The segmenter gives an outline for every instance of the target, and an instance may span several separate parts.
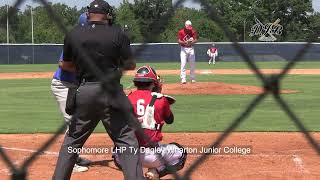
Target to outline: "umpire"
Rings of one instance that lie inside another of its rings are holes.
[[[113,141],[116,147],[125,148],[128,150],[120,155],[120,160],[124,166],[122,166],[125,179],[129,180],[144,179],[139,154],[132,154],[129,150],[133,148],[138,148],[138,143],[133,129],[129,127],[129,115],[125,114],[123,109],[133,112],[131,108],[130,103],[124,93],[120,82],[121,74],[121,70],[134,70],[136,65],[132,57],[129,38],[125,35],[121,29],[109,25],[111,20],[112,8],[108,3],[102,0],[94,0],[88,8],[89,25],[85,26],[76,26],[71,32],[66,35],[64,45],[64,62],[68,65],[75,65],[76,69],[77,78],[81,84],[77,90],[75,98],[75,106],[74,115],[69,128],[69,133],[65,136],[64,141],[61,147],[55,171],[52,180],[66,180],[70,179],[73,167],[79,154],[72,153],[73,148],[81,148],[93,131],[101,119],[106,130]],[[101,71],[105,77],[113,77],[108,79],[107,89],[112,88],[113,92],[103,90],[98,78],[88,67],[87,58]]]

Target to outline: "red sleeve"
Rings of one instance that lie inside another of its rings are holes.
[[[163,117],[167,118],[171,116],[172,112],[170,108],[170,105],[168,101],[165,97],[161,98],[163,99],[163,112],[162,110],[163,114]]]

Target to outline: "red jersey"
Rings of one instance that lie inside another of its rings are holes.
[[[210,52],[212,53],[216,53],[217,49],[217,48],[212,47],[211,49],[210,47]]]
[[[179,29],[178,35],[178,39],[182,41],[188,41],[190,38],[197,39],[197,32],[193,29],[189,31],[185,30],[185,28],[184,28],[180,30]],[[191,44],[190,46],[180,45],[183,47],[191,47]]]
[[[164,97],[162,96],[161,98],[157,98],[154,104],[154,120],[161,126],[159,130],[144,129],[144,133],[149,137],[152,142],[158,142],[162,140],[163,136],[161,132],[161,128],[164,124],[165,123],[165,119],[169,117],[172,114],[168,100]],[[135,116],[138,118],[139,122],[142,122],[143,117],[145,114],[146,108],[151,101],[152,97],[151,93],[153,93],[149,90],[137,90],[132,93],[128,95],[128,97],[134,109]],[[136,133],[137,138],[140,146],[147,147],[148,147],[148,143],[141,137]]]

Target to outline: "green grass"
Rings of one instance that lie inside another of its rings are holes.
[[[194,131],[223,131],[242,112],[245,110],[248,105],[256,96],[252,95],[235,95],[213,96],[194,96],[190,97],[182,96],[177,96],[178,103],[175,107],[177,112],[178,126],[167,126],[164,130],[173,131],[186,130],[190,128]],[[320,124],[318,121],[320,113],[318,109],[320,108],[320,97],[317,96],[319,88],[316,86],[319,76],[290,76],[285,79],[283,87],[287,89],[294,89],[299,91],[299,93],[293,94],[283,95],[283,98],[287,101],[289,105],[310,131],[320,131]],[[285,113],[281,110],[279,106],[270,95],[264,101],[255,108],[253,112],[244,123],[240,125],[236,131],[297,131],[297,129]],[[216,81],[253,85],[260,85],[260,84],[255,77],[241,76],[217,76],[211,80]]]
[[[214,65],[210,65],[209,66],[207,62],[197,62],[196,64],[196,68],[199,69],[245,69],[249,68],[247,63],[245,62],[218,62]],[[282,68],[289,63],[286,61],[272,61],[268,62],[262,61],[264,62],[256,62],[255,64],[260,68]],[[178,63],[150,63],[149,64],[157,69],[180,69],[180,62],[176,62]],[[302,69],[307,68],[305,69],[320,68],[320,62],[310,61],[306,61],[302,62],[298,62],[294,68],[298,68]],[[149,63],[144,63],[144,64],[148,64]],[[140,63],[137,65],[141,65]]]
[[[0,92],[0,133],[26,133],[49,132],[54,132],[63,121],[57,105],[50,91],[50,79],[28,79],[23,80],[0,80],[1,85]],[[168,132],[194,132],[217,131],[223,131],[247,106],[256,96],[254,95],[206,95],[188,96],[181,95],[175,96],[178,102],[171,107],[176,117],[174,124],[165,126],[164,130]],[[313,131],[320,131],[319,115],[320,116],[319,76],[311,75],[290,75],[283,80],[282,88],[298,90],[300,93],[284,95],[283,96],[295,113],[300,117],[307,128]],[[270,96],[259,104],[245,122],[238,127],[237,131],[298,131],[287,116],[274,101]],[[241,84],[246,85],[262,85],[254,75],[202,75],[198,77],[198,81],[210,81]],[[173,83],[179,80],[177,76],[165,76],[166,83]],[[129,86],[131,82],[130,77],[124,77],[123,82],[125,86]],[[96,131],[99,132],[105,132],[100,124]],[[230,65],[235,66],[232,62]]]
[[[27,64],[25,65],[0,65],[0,73],[7,73],[24,72],[48,72],[55,71],[58,66],[57,64]]]
[[[42,72],[55,71],[58,65],[54,64],[35,64],[37,65],[28,64],[26,65],[0,65],[0,73],[4,73],[25,72]],[[196,65],[197,69],[224,69],[228,68],[237,69],[243,69],[248,68],[248,65],[244,62],[218,62],[216,65],[212,66],[214,65],[209,66],[207,63],[203,62],[198,62]],[[152,66],[156,69],[179,69],[180,67],[180,63],[178,62],[176,63],[139,63],[138,62],[137,67],[147,64],[148,64]],[[282,68],[289,62],[281,61],[272,61],[270,62],[258,62],[256,63],[259,68]],[[305,62],[300,62],[293,68],[320,68],[320,62],[309,61],[303,61]]]

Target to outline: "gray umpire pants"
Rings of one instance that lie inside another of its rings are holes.
[[[73,148],[81,148],[94,130],[100,120],[101,120],[107,132],[117,147],[126,147],[127,151],[119,155],[119,158],[122,165],[124,176],[126,180],[136,180],[144,179],[141,162],[139,157],[139,153],[135,154],[130,152],[130,148],[128,147],[138,148],[138,142],[133,129],[129,127],[129,120],[124,117],[126,117],[123,112],[119,110],[121,106],[127,108],[127,111],[133,112],[129,101],[123,91],[117,93],[111,97],[111,96],[101,90],[100,83],[89,82],[87,83],[83,83],[78,89],[76,97],[76,111],[69,127],[69,131],[65,136],[64,141],[61,147],[55,171],[52,180],[69,180],[71,176],[73,167],[79,154],[69,153],[68,149]]]

